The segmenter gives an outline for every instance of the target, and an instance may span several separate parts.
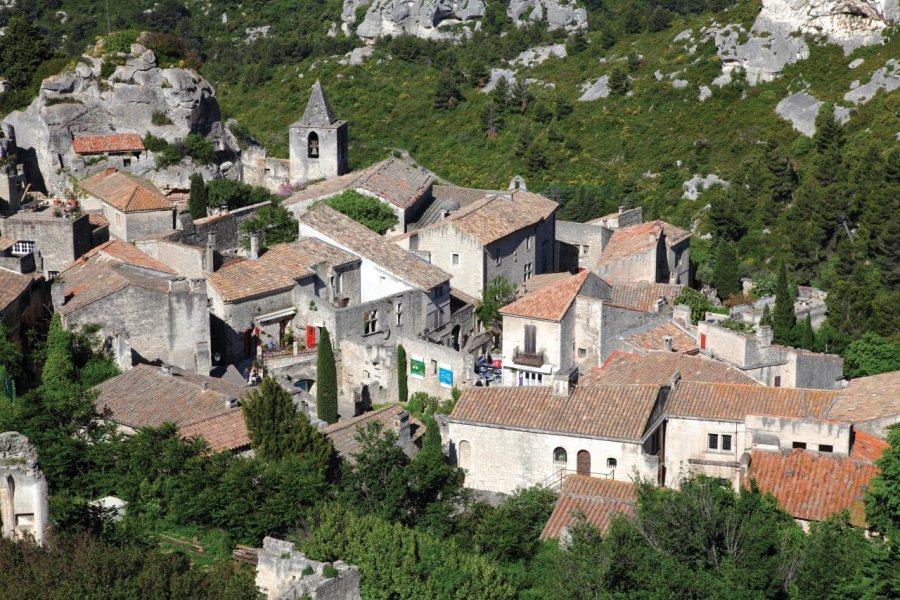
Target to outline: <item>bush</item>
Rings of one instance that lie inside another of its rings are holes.
[[[323,568],[322,574],[324,578],[329,579],[337,577],[339,573],[337,569],[331,564],[326,564]]]
[[[116,69],[117,65],[112,61],[106,58],[101,65],[100,75],[102,79],[108,79],[112,76]]]
[[[158,111],[154,111],[151,119],[151,123],[156,126],[161,126],[172,125],[173,123],[169,116],[164,112]]]
[[[380,235],[384,234],[398,223],[398,219],[391,209],[380,200],[360,194],[353,190],[348,190],[325,201],[325,204],[365,226]]]
[[[190,133],[185,140],[186,154],[192,158],[197,162],[201,164],[206,165],[213,163],[215,158],[215,150],[212,142],[200,134]]]
[[[136,40],[140,32],[136,30],[124,30],[110,33],[104,40],[104,49],[106,53],[130,53],[131,46]]]

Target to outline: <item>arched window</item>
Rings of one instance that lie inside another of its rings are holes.
[[[308,158],[318,158],[320,149],[319,146],[319,137],[315,132],[311,132],[308,137],[307,143],[308,147]]]
[[[567,467],[567,453],[565,449],[561,447],[556,447],[553,452],[553,461],[554,467],[563,468]]]
[[[613,458],[608,458],[607,461],[607,468],[611,469],[615,469],[617,466],[617,459]]]
[[[470,443],[463,440],[458,443],[458,447],[457,466],[462,469],[467,469],[469,465],[471,452]]]
[[[576,471],[578,475],[590,476],[591,472],[591,457],[589,452],[585,450],[580,450],[577,454],[576,467]]]

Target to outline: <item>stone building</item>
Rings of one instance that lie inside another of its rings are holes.
[[[48,485],[43,473],[39,470],[37,453],[26,437],[16,432],[0,433],[0,533],[4,539],[18,540],[30,537],[40,544],[44,541],[47,528],[49,524]]]
[[[602,250],[598,261],[591,266],[599,275],[613,282],[642,282],[679,284],[688,285],[690,281],[689,248],[690,233],[667,223],[657,220],[614,230]]]
[[[89,163],[101,162],[116,168],[127,170],[142,162],[146,162],[148,158],[141,136],[136,133],[117,133],[111,134],[89,136],[81,135],[74,136],[72,142],[72,152],[83,161],[82,169],[88,168]]]
[[[0,122],[0,208],[5,212],[17,212],[26,189],[27,181],[23,165],[18,161],[18,151],[14,127],[8,123]]]
[[[516,286],[537,275],[556,271],[555,215],[559,204],[539,195],[520,189],[507,192],[496,193],[462,208],[431,224],[394,238],[397,245],[439,267],[453,276],[453,287],[474,298],[480,298],[484,287],[499,276]]]
[[[61,315],[63,326],[69,328],[77,325],[96,324],[100,326],[99,334],[114,353],[121,368],[126,369],[139,362],[160,361],[188,370],[206,374],[210,369],[210,333],[205,279],[184,279],[169,267],[121,241],[113,241],[98,247],[61,272],[61,280],[54,283],[51,292],[55,311]]]
[[[358,567],[348,565],[339,560],[330,565],[335,570],[331,574],[325,569],[328,564],[308,559],[303,553],[296,551],[293,543],[267,537],[263,541],[263,548],[258,551],[256,569],[256,586],[265,593],[267,600],[300,600],[306,598],[310,600],[360,600],[360,575]]]
[[[303,115],[299,121],[291,125],[289,133],[290,179],[292,183],[302,183],[339,176],[348,172],[348,124],[336,118],[318,79],[312,87],[311,94]]]
[[[108,221],[110,235],[126,242],[131,242],[138,238],[172,230],[174,226],[174,211],[172,205],[150,182],[136,176],[110,168],[85,179],[79,182],[79,187],[87,196],[84,201],[84,205],[87,210],[99,210]]]
[[[375,423],[383,432],[391,431],[397,434],[397,443],[409,457],[414,457],[419,449],[420,441],[425,432],[425,425],[413,417],[398,404],[394,404],[326,426],[321,432],[332,442],[335,451],[340,458],[351,463],[357,462],[355,456],[364,450],[358,434]]]
[[[30,328],[44,327],[50,312],[46,308],[50,301],[49,292],[44,280],[39,274],[31,273],[23,274],[0,268],[0,317],[6,329],[6,335],[23,350],[27,348],[26,331]]]

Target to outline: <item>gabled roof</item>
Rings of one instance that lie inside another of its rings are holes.
[[[55,306],[54,310],[64,315],[74,312],[92,303],[122,290],[129,286],[134,286],[162,293],[168,293],[174,277],[161,273],[157,275],[137,271],[126,264],[115,262],[105,263],[101,261],[79,259],[66,268],[60,275],[63,282],[65,303],[60,306]]]
[[[305,238],[295,242],[275,245],[263,252],[257,260],[243,259],[234,261],[224,265],[208,278],[208,283],[225,302],[233,302],[273,294],[292,289],[300,279],[314,273],[316,264],[324,263],[333,267],[358,261],[357,257],[334,246],[314,238]]]
[[[690,237],[691,233],[660,220],[655,220],[648,222],[616,229],[602,252],[598,264],[602,265],[644,252],[656,247],[659,236],[664,234],[666,246],[672,246]]]
[[[0,268],[0,311],[3,311],[29,289],[34,281],[34,275],[30,274],[23,274]]]
[[[371,261],[412,286],[424,290],[428,290],[450,280],[450,275],[437,267],[420,259],[348,217],[324,204],[319,204],[300,216],[300,222],[330,239],[350,252]]]
[[[587,387],[577,386],[570,397],[554,396],[550,387],[513,387],[505,386],[475,387],[465,390],[449,418],[455,422],[528,430],[577,436],[635,442],[641,440],[647,429],[648,422],[659,393],[659,385],[623,385],[619,386]]]
[[[505,316],[523,317],[551,321],[561,321],[580,292],[585,282],[592,275],[590,271],[584,270],[558,283],[544,287],[534,292],[529,293],[517,300],[501,308],[499,312]]]
[[[322,87],[318,78],[311,88],[310,96],[303,115],[297,125],[305,127],[314,127],[329,126],[335,124],[337,120]]]
[[[765,451],[753,449],[750,464],[744,484],[748,487],[753,480],[760,490],[772,494],[789,514],[798,519],[820,521],[846,509],[850,512],[851,523],[858,526],[865,525],[865,517],[863,499],[872,479],[880,470],[873,464],[833,455],[796,449],[791,451]]]
[[[434,175],[427,170],[402,159],[392,157],[365,170],[359,178],[351,185],[355,189],[363,189],[391,203],[400,208],[407,208],[415,203],[427,193],[434,180]]]
[[[93,196],[123,212],[134,212],[164,210],[171,210],[171,204],[153,184],[141,178],[111,168],[100,172],[83,180],[78,184],[81,189]]]
[[[216,452],[237,450],[250,447],[251,443],[242,410],[238,407],[222,414],[179,426],[179,434],[186,439],[197,438],[204,438],[212,451]]]
[[[851,459],[873,462],[881,458],[884,451],[891,447],[885,440],[856,429],[853,433],[853,441],[850,453]]]
[[[619,515],[634,516],[636,512],[637,486],[633,483],[579,475],[567,475],[563,482],[558,501],[541,534],[541,539],[559,538],[563,528],[573,526],[579,522],[578,516],[583,516],[584,520],[598,528],[601,534],[605,533],[614,518]]]
[[[684,286],[675,284],[650,283],[642,282],[628,282],[626,283],[615,283],[612,287],[612,297],[610,303],[617,306],[648,312],[653,312],[657,306],[657,301],[661,298],[665,299],[667,304],[672,305],[681,292]]]
[[[602,368],[593,370],[582,378],[579,385],[649,384],[665,385],[669,383],[677,370],[681,382],[707,382],[730,383],[760,386],[761,384],[739,370],[718,361],[681,354],[660,351],[649,353],[645,356],[621,353],[612,354]]]
[[[355,462],[354,456],[362,450],[362,445],[357,439],[357,433],[372,423],[379,423],[383,432],[394,430],[394,421],[405,409],[399,405],[394,404],[342,421],[329,425],[320,431],[331,440],[335,450],[342,458],[351,462]],[[409,416],[411,428],[411,442],[419,439],[425,432],[425,424]]]
[[[125,133],[121,134],[115,134],[91,136],[85,136],[75,137],[72,143],[72,147],[75,153],[85,155],[102,153],[131,152],[142,152],[145,148],[142,140],[139,134],[135,133]]]
[[[92,388],[98,395],[96,402],[98,408],[110,408],[112,421],[131,428],[154,427],[170,422],[183,427],[230,413],[242,414],[240,407],[232,408],[226,407],[226,400],[242,398],[248,389],[220,379],[195,374],[172,368],[171,374],[166,374],[157,366],[140,364],[127,371]],[[238,427],[234,431],[240,436],[246,436],[246,431],[240,432]]]
[[[137,249],[134,245],[117,240],[112,240],[90,250],[82,256],[82,260],[90,260],[98,263],[123,264],[171,275],[178,275],[177,271],[169,266]]]
[[[793,388],[780,388],[752,385],[694,382],[681,381],[673,388],[668,398],[665,410],[668,416],[726,421],[743,421],[748,414],[758,414],[816,419],[824,419],[829,408],[837,395],[837,391]]]
[[[844,389],[840,391],[837,398],[829,412],[829,418],[857,423],[861,423],[878,419],[894,420],[900,422],[900,370],[872,376],[856,378],[850,381]],[[884,424],[870,428],[873,434],[883,434]]]
[[[689,354],[698,351],[695,339],[670,321],[662,324],[643,328],[624,333],[624,343],[637,352],[645,353],[655,351],[664,351],[664,337],[668,336],[672,338],[672,348],[673,352]]]

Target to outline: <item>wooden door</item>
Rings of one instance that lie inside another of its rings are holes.
[[[580,475],[590,476],[591,472],[591,457],[589,452],[585,450],[581,450],[577,453],[576,470],[577,474]]]
[[[306,330],[306,344],[307,348],[314,348],[316,345],[316,327],[311,325],[307,325]]]

